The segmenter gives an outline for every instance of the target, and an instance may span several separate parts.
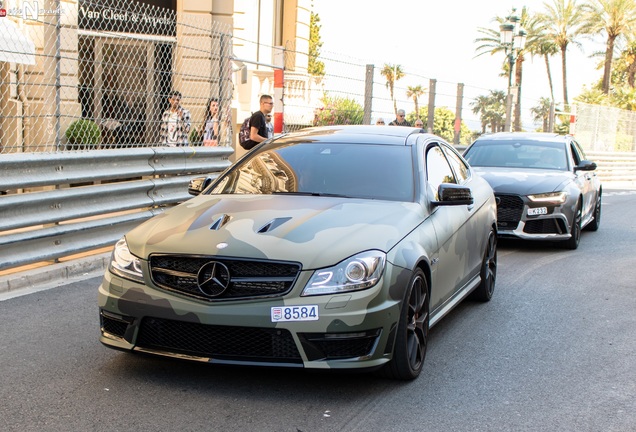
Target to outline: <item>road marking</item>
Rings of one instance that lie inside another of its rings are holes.
[[[617,196],[634,195],[636,194],[636,190],[627,190],[623,191],[617,191],[607,192],[603,192],[603,197],[612,196]]]

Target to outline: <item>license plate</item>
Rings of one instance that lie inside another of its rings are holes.
[[[319,319],[318,305],[305,305],[303,306],[296,306],[274,307],[271,308],[271,322],[283,322],[306,321],[314,321]]]
[[[547,214],[547,207],[540,207],[536,208],[528,208],[527,214],[530,216]]]

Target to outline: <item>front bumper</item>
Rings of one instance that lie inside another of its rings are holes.
[[[410,272],[388,264],[383,277],[376,286],[363,291],[324,296],[298,297],[296,287],[285,297],[215,303],[203,302],[125,279],[107,272],[99,289],[98,300],[100,311],[101,342],[107,347],[212,363],[299,367],[324,369],[377,368],[391,359],[401,300],[390,299],[390,280],[398,282],[410,277]],[[320,319],[313,321],[272,322],[272,307],[317,305]],[[302,288],[310,275],[301,273],[296,285]]]
[[[566,214],[571,206],[568,202],[561,205],[548,204],[544,206],[547,214],[535,215],[529,215],[529,209],[542,206],[529,202],[525,196],[498,194],[497,197],[499,201],[497,208],[498,218],[498,236],[504,238],[517,238],[527,240],[539,240],[560,241],[570,239],[571,224]]]

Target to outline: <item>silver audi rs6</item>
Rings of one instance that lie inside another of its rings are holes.
[[[473,142],[465,151],[463,155],[473,168],[490,183],[497,199],[498,237],[514,237],[527,240],[541,240],[556,241],[566,248],[574,250],[578,247],[582,229],[596,231],[600,226],[602,186],[596,172],[597,165],[586,158],[584,152],[573,136],[548,133],[521,133],[514,132],[483,135]]]

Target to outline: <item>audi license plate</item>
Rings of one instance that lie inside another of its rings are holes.
[[[536,208],[528,208],[527,215],[528,213],[528,216],[542,215],[547,214],[547,207],[540,207]]]
[[[271,308],[271,322],[309,321],[319,320],[318,305],[305,305],[303,306],[296,306],[274,307]]]

